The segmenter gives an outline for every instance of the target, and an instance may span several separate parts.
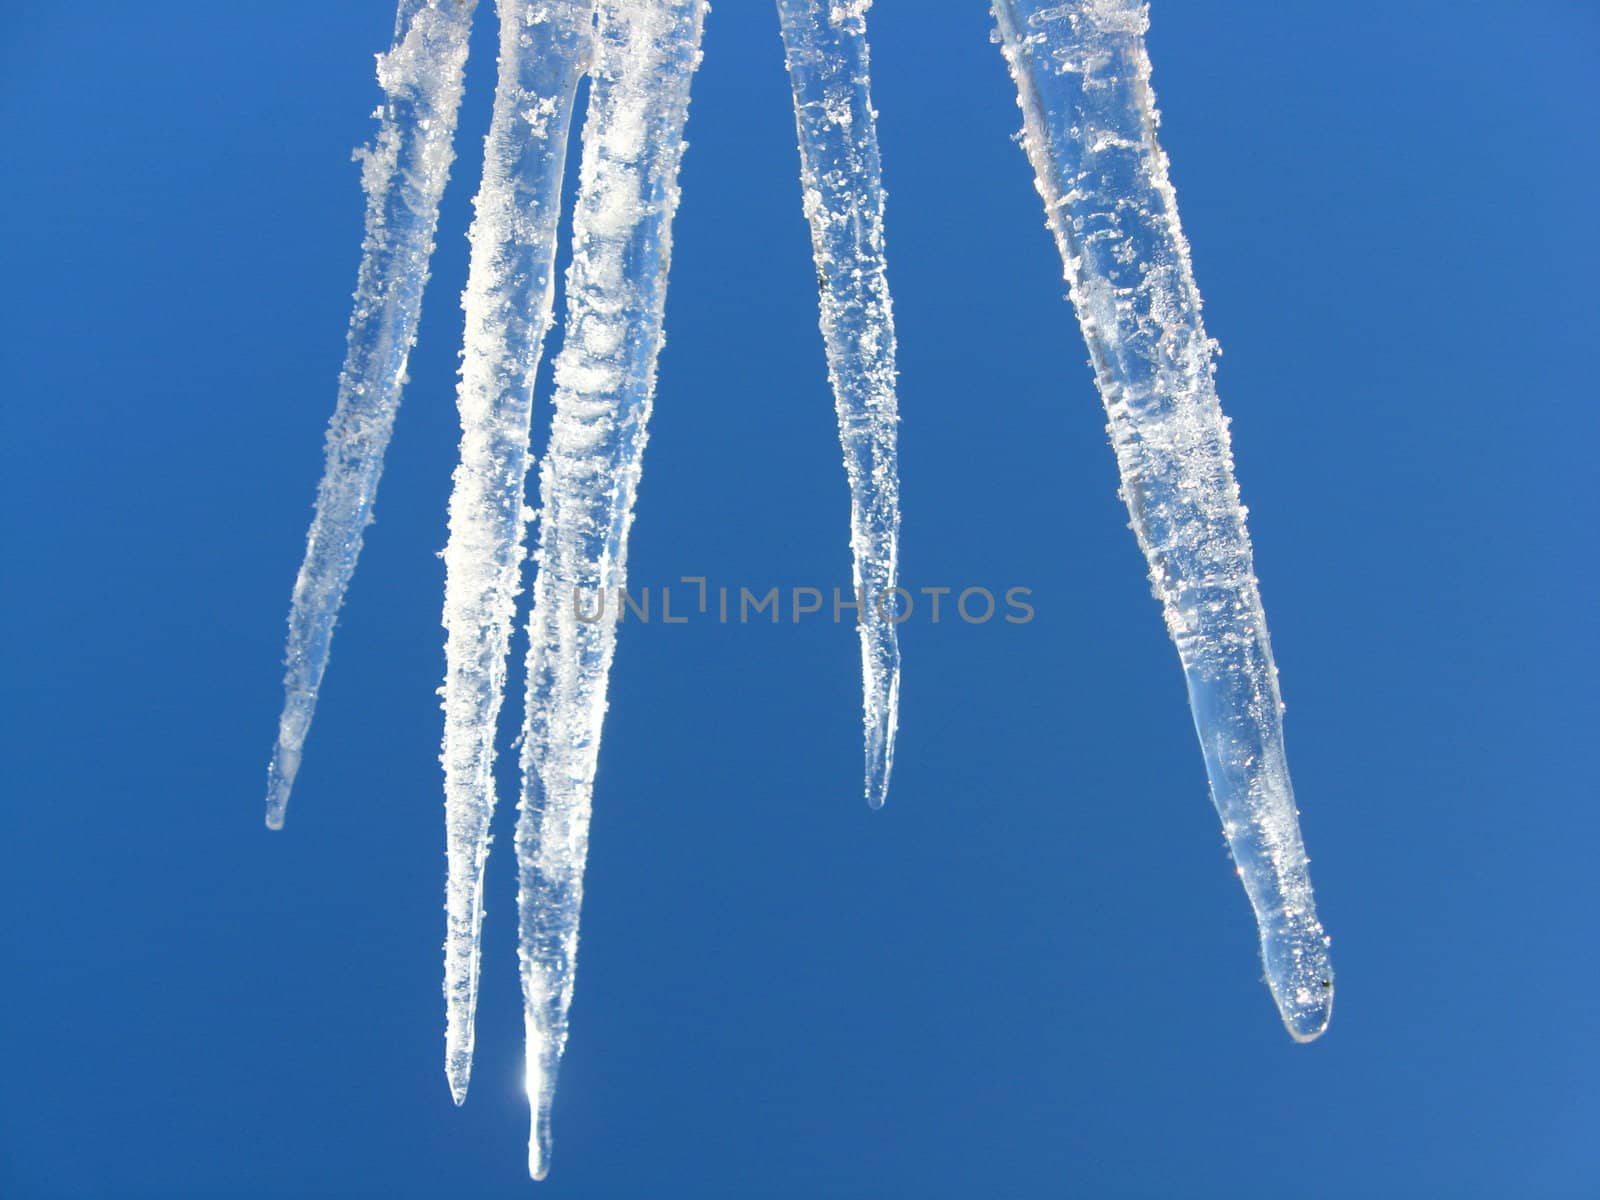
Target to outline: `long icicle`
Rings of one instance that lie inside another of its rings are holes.
[[[884,804],[892,768],[898,717],[900,656],[891,605],[898,580],[899,507],[897,453],[896,346],[883,235],[884,196],[874,110],[871,101],[865,14],[872,0],[777,0],[793,94],[802,170],[803,207],[810,225],[820,293],[820,316],[851,496],[851,540],[862,657],[866,799],[874,809]]]
[[[326,436],[326,460],[304,558],[293,590],[286,658],[285,703],[268,775],[266,824],[280,830],[327,663],[334,626],[362,546],[414,341],[434,238],[439,202],[449,173],[472,15],[478,0],[400,0],[392,49],[378,56],[377,76],[385,96],[375,143],[359,153],[367,202],[363,251],[336,407]]]
[[[690,84],[698,59],[705,0],[601,0],[574,226],[564,343],[556,364],[555,412],[549,448],[541,467],[540,551],[529,634],[527,707],[522,753],[523,789],[518,826],[520,949],[531,1123],[529,1170],[536,1180],[548,1172],[551,1149],[550,1115],[572,994],[593,785],[615,639],[615,623],[586,611],[626,585],[626,548],[655,383]]]
[[[1327,938],[1317,916],[1284,749],[1281,700],[1224,418],[1213,386],[1215,344],[1207,337],[1166,157],[1156,139],[1157,118],[1145,45],[1147,6],[1137,0],[994,0],[993,6],[1024,116],[1023,139],[1061,256],[1108,418],[1126,502],[1182,665],[1215,805],[1259,925],[1266,976],[1286,1027],[1298,1042],[1319,1037],[1332,1015],[1333,981]]]
[[[455,1103],[464,1102],[472,1066],[483,913],[482,883],[495,804],[495,736],[506,683],[506,661],[525,551],[525,494],[534,380],[551,319],[556,244],[567,146],[576,90],[591,50],[595,0],[497,0],[500,23],[499,76],[473,225],[469,276],[463,300],[467,326],[458,398],[462,430],[460,466],[455,470],[445,562],[446,678],[442,689],[445,720],[443,747],[448,867],[444,989],[447,1011],[446,1074]]]

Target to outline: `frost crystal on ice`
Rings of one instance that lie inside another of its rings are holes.
[[[266,823],[281,829],[327,663],[334,625],[363,543],[404,380],[407,357],[414,342],[442,192],[448,177],[471,20],[477,0],[401,0],[397,13],[393,48],[378,57],[377,76],[386,96],[374,145],[360,153],[367,202],[365,239],[336,408],[326,438],[326,461],[303,563],[293,590],[286,658],[285,703],[268,775]]]
[[[447,667],[443,693],[448,882],[445,969],[447,1079],[457,1104],[465,1098],[472,1062],[483,912],[482,883],[496,798],[493,775],[497,722],[505,691],[507,655],[525,549],[524,487],[528,469],[532,392],[542,347],[551,322],[555,248],[568,137],[576,88],[588,61],[594,16],[593,0],[500,0],[499,77],[472,229],[469,277],[462,303],[467,324],[458,398],[463,438],[451,502],[444,613]]]
[[[1317,917],[1284,749],[1281,699],[1233,466],[1228,429],[1213,386],[1214,346],[1201,325],[1201,306],[1164,153],[1156,139],[1156,114],[1145,45],[1147,6],[1136,0],[994,0],[993,6],[1024,116],[1023,139],[1060,253],[1106,411],[1132,523],[1183,667],[1215,805],[1258,923],[1267,978],[1287,1030],[1298,1041],[1314,1040],[1328,1025],[1334,992],[1327,938]]]
[[[522,754],[523,789],[517,833],[521,970],[524,995],[528,1093],[533,1111],[528,1168],[536,1180],[548,1172],[551,1147],[550,1115],[572,995],[593,785],[616,635],[614,622],[580,620],[579,603],[626,585],[627,542],[654,391],[691,79],[699,61],[705,0],[600,0],[568,276],[564,342],[556,363],[555,410],[548,451],[540,468],[541,528],[527,662],[527,697]]]
[[[883,225],[884,196],[874,110],[871,103],[865,15],[871,0],[844,4],[822,0],[777,0],[794,100],[805,212],[810,224],[820,295],[821,320],[851,495],[851,540],[863,669],[866,798],[874,808],[884,803],[892,767],[897,726],[900,661],[896,630],[883,609],[898,583],[899,502],[896,445],[895,338],[885,256]]]

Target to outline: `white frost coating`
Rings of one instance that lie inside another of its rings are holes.
[[[898,578],[899,499],[896,443],[895,338],[883,237],[884,195],[874,109],[871,102],[865,15],[871,0],[777,0],[793,93],[802,169],[803,208],[810,224],[820,297],[820,314],[851,496],[851,542],[862,654],[866,798],[874,809],[884,802],[891,773],[898,716],[900,656],[890,603]]]
[[[387,98],[376,114],[382,122],[372,147],[358,152],[367,202],[363,251],[335,412],[326,436],[326,459],[305,555],[293,592],[286,657],[285,703],[268,775],[266,824],[281,829],[328,658],[336,618],[361,549],[403,385],[408,354],[414,342],[442,192],[448,177],[471,20],[477,0],[400,0],[392,49],[378,56],[377,76]]]
[[[1156,139],[1157,119],[1144,40],[1147,6],[1134,0],[995,0],[993,5],[1024,115],[1023,139],[1061,256],[1105,408],[1134,530],[1148,559],[1153,587],[1182,661],[1213,798],[1259,926],[1267,978],[1288,1031],[1298,1041],[1314,1040],[1328,1025],[1334,992],[1327,938],[1317,916],[1284,750],[1281,699],[1233,467],[1228,429],[1213,386],[1214,344],[1207,336],[1165,155]]]
[[[555,250],[567,143],[576,88],[589,59],[594,0],[497,0],[500,20],[499,76],[473,225],[469,277],[462,300],[467,325],[458,398],[462,429],[460,464],[453,475],[444,608],[447,669],[442,691],[445,720],[443,747],[448,865],[445,971],[447,1078],[456,1104],[464,1102],[472,1065],[483,912],[482,883],[496,798],[493,775],[497,721],[504,696],[507,654],[524,554],[524,487],[528,467],[532,391],[544,340],[551,323]]]
[[[575,216],[564,343],[556,364],[555,410],[549,448],[541,467],[540,549],[529,633],[527,709],[522,752],[523,791],[516,837],[519,866],[520,959],[525,1006],[527,1086],[532,1112],[528,1169],[536,1180],[548,1172],[551,1148],[550,1114],[571,1002],[592,792],[616,630],[613,621],[580,622],[575,599],[591,614],[596,595],[624,587],[627,540],[653,396],[691,78],[698,63],[704,0],[600,0]]]

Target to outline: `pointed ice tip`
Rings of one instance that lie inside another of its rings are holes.
[[[281,736],[275,748],[268,770],[265,822],[269,829],[281,830],[284,825],[287,804],[299,766],[300,754],[297,748],[285,745]]]
[[[471,1023],[470,1016],[466,1023],[469,1030],[464,1045],[458,1044],[462,1041],[457,1028],[457,1014],[452,1003],[449,1018],[450,1028],[447,1034],[445,1072],[448,1086],[455,1105],[459,1107],[463,1105],[467,1097],[473,1065],[473,1039],[470,1031]]]
[[[869,774],[866,781],[865,790],[865,799],[870,809],[874,811],[881,809],[885,804],[888,788],[888,780],[886,775],[873,776]]]
[[[865,782],[864,792],[867,805],[873,810],[881,809],[886,801],[892,768],[892,731],[879,729],[875,736],[869,737],[866,747]]]
[[[863,666],[866,689],[864,704],[866,719],[865,744],[865,794],[868,805],[873,810],[881,809],[886,800],[893,768],[898,722],[899,668],[897,650],[894,654],[894,665],[887,678],[887,685],[880,691],[873,672],[864,657]]]
[[[548,1176],[552,1149],[547,1116],[542,1123],[536,1115],[534,1130],[529,1143],[528,1168],[531,1179],[535,1181],[543,1181]]]
[[[268,829],[280,830],[284,827],[287,803],[292,783],[279,773],[275,763],[269,771],[269,777],[266,801],[265,823]]]
[[[1286,1028],[1295,1042],[1303,1044],[1317,1040],[1327,1029],[1330,1022],[1333,1003],[1333,984],[1329,979],[1322,987],[1321,995],[1295,1007],[1280,1009]]]
[[[525,1087],[530,1103],[530,1130],[528,1148],[528,1169],[533,1181],[543,1181],[549,1172],[553,1147],[552,1112],[556,1074],[559,1066],[560,1049],[546,1046],[541,1053],[530,1053],[530,1064],[526,1069]],[[529,1020],[530,1039],[538,1034]]]

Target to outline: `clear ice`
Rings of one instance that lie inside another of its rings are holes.
[[[627,542],[654,392],[691,79],[699,62],[705,0],[600,0],[566,293],[565,336],[555,367],[556,389],[551,437],[540,475],[540,535],[529,636],[526,708],[522,750],[523,789],[516,835],[519,875],[520,961],[525,1010],[526,1084],[531,1106],[529,1173],[542,1180],[551,1162],[551,1111],[572,996],[592,794],[617,627],[611,619],[585,620],[606,594],[625,587]]]
[[[524,560],[525,496],[534,380],[552,317],[554,265],[564,170],[576,90],[591,51],[595,0],[497,0],[500,23],[499,76],[472,228],[469,276],[462,302],[466,325],[458,400],[463,438],[450,506],[443,621],[447,632],[443,751],[448,863],[445,971],[447,1079],[457,1105],[464,1101],[471,1072],[484,908],[482,886],[495,801],[495,737],[506,684],[507,656]]]
[[[1326,936],[1318,919],[1284,749],[1281,699],[1224,417],[1213,385],[1215,344],[1208,339],[1165,154],[1156,139],[1157,117],[1145,44],[1147,6],[1137,0],[994,0],[993,7],[1024,117],[1023,141],[1055,237],[1105,409],[1132,523],[1183,667],[1213,800],[1259,927],[1267,980],[1288,1032],[1299,1042],[1322,1034],[1331,1016],[1334,983]]]
[[[777,0],[792,89],[802,167],[803,209],[810,225],[820,298],[820,316],[851,497],[851,544],[862,656],[866,799],[874,809],[884,803],[891,774],[898,717],[900,658],[896,628],[886,607],[898,583],[899,498],[898,493],[895,338],[884,246],[884,200],[875,113],[871,101],[865,14],[872,0]]]
[[[477,0],[400,0],[392,49],[377,58],[377,77],[386,99],[376,113],[381,125],[372,145],[359,153],[367,202],[363,251],[336,406],[326,437],[326,460],[304,558],[293,590],[286,657],[285,702],[268,774],[266,824],[280,830],[328,660],[335,622],[362,547],[414,340],[435,234],[439,202],[449,174],[471,19]]]

